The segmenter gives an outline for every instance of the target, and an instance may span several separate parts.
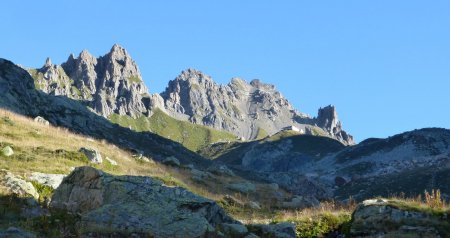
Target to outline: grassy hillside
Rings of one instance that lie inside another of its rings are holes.
[[[234,182],[243,182],[241,177],[212,175],[203,181],[194,180],[190,168],[166,166],[162,164],[153,162],[149,163],[136,159],[131,152],[120,148],[103,140],[97,140],[72,133],[64,128],[43,125],[25,117],[0,109],[0,150],[9,145],[13,149],[14,155],[7,157],[0,153],[0,169],[4,169],[26,178],[32,172],[53,173],[68,174],[75,167],[89,165],[115,175],[136,175],[157,177],[168,185],[174,185],[183,187],[197,194],[219,201],[226,194],[234,195],[239,197],[240,195],[226,188],[227,184]],[[119,165],[115,166],[104,160],[103,164],[95,164],[89,163],[86,157],[78,151],[82,146],[97,149],[101,154],[103,158],[108,157],[116,161]],[[271,193],[263,192],[259,194],[248,194],[241,198],[244,202],[248,200],[258,201],[262,203],[270,201]],[[255,183],[257,192],[267,190],[267,185]]]
[[[226,132],[212,129],[208,127],[199,125],[184,121],[177,120],[171,117],[160,110],[156,109],[151,117],[149,118],[142,116],[136,119],[127,116],[123,116],[115,114],[110,116],[109,119],[113,122],[118,124],[124,127],[128,127],[136,131],[150,131],[159,135],[180,143],[184,145],[187,148],[193,151],[197,151],[207,145],[213,143],[224,141],[236,141],[236,136]]]

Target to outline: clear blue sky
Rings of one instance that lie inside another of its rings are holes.
[[[144,79],[151,92],[161,92],[170,80],[176,77],[182,69],[193,67],[211,75],[218,83],[226,83],[233,77],[239,77],[249,80],[256,78],[273,84],[301,111],[315,116],[318,108],[330,104],[336,105],[345,129],[359,141],[369,137],[384,137],[408,130],[425,127],[450,127],[450,1],[444,0],[428,1],[403,0],[303,1],[208,1],[99,1],[9,1],[3,4],[0,10],[1,35],[0,40],[0,56],[29,67],[40,67],[49,55],[55,64],[65,61],[70,53],[78,54],[84,48],[97,56],[105,54],[115,42],[126,48],[138,64]]]

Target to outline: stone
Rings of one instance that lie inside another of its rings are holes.
[[[24,197],[31,196],[37,200],[38,198],[39,200],[39,195],[38,193],[32,184],[32,183],[26,181],[22,178],[4,170],[0,172],[3,174],[2,184],[12,193],[17,195],[21,197]]]
[[[210,174],[206,172],[199,170],[195,169],[191,169],[190,172],[191,173],[193,178],[196,178],[193,180],[202,180],[207,178],[210,177]]]
[[[163,186],[161,181],[146,176],[114,176],[91,167],[79,167],[74,170],[63,182],[53,195],[50,207],[61,209],[80,214],[81,218],[79,224],[85,234],[101,231],[105,235],[103,231],[113,232],[120,231],[123,235],[128,237],[138,233],[145,236],[164,237],[202,237],[219,233],[214,229],[222,224],[241,224],[225,214],[223,209],[213,201],[194,194],[182,188]]]
[[[228,237],[241,237],[245,236],[248,232],[248,228],[241,224],[231,224],[223,223],[225,224],[221,224],[220,228],[221,232],[227,236]]]
[[[261,237],[266,237],[287,238],[295,238],[296,236],[296,228],[295,224],[287,222],[282,222],[284,223],[270,224],[268,225],[264,224],[250,225],[250,230],[255,234]]]
[[[105,157],[105,160],[109,162],[111,165],[116,166],[119,164],[114,160],[109,158],[110,157]]]
[[[66,175],[62,174],[48,174],[37,172],[32,172],[30,176],[29,177],[28,176],[29,180],[34,181],[40,184],[51,187],[54,189],[58,188],[58,187],[61,183]]]
[[[413,208],[409,209],[405,207],[399,207],[387,199],[373,199],[369,200],[366,200],[359,204],[353,213],[352,217],[352,221],[350,229],[350,235],[353,237],[437,237],[441,237],[439,233],[445,232],[447,221],[443,220],[441,216],[419,211]]]
[[[79,152],[81,152],[86,155],[86,156],[91,163],[101,164],[103,161],[102,157],[100,153],[100,152],[95,149],[90,148],[86,148],[82,147],[83,148],[80,148]]]
[[[168,157],[161,162],[166,165],[178,167],[180,166],[180,162],[176,157],[172,156]]]
[[[31,233],[15,227],[10,227],[6,229],[0,229],[0,237],[11,238],[36,238],[36,235],[35,235]]]
[[[10,146],[8,146],[4,147],[1,151],[2,155],[7,156],[5,157],[9,157],[13,155],[14,155],[14,151],[13,150]]]
[[[235,176],[234,172],[227,167],[226,165],[220,164],[215,164],[211,166],[206,170],[214,174],[219,175],[231,176]]]
[[[247,182],[243,182],[233,183],[228,185],[227,188],[236,192],[244,193],[245,194],[252,193],[256,191],[256,186],[252,183],[245,181]]]
[[[34,118],[34,122],[47,126],[51,125],[50,124],[47,120],[40,116],[38,116]]]
[[[252,209],[259,210],[261,209],[261,207],[259,203],[253,201],[249,201],[246,205]]]

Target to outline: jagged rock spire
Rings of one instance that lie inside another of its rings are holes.
[[[44,67],[51,67],[52,66],[52,62],[50,57],[47,57],[46,61],[44,65]]]

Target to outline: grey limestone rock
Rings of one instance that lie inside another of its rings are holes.
[[[366,200],[360,204],[358,206],[354,212],[350,231],[351,237],[437,237],[441,237],[439,233],[444,234],[448,222],[439,215],[435,215],[431,213],[421,212],[414,209],[400,208],[390,201],[382,199],[374,199],[370,200]]]
[[[1,154],[7,157],[9,157],[13,155],[14,155],[14,151],[10,146],[6,146],[1,150]]]
[[[37,172],[32,172],[30,176],[29,175],[29,180],[38,182],[38,183],[54,188],[52,189],[56,189],[59,186],[66,175],[62,174],[48,174]]]
[[[232,183],[228,185],[227,186],[228,189],[238,192],[243,193],[245,194],[254,192],[256,191],[256,187],[253,183],[249,182],[235,182],[237,183]]]
[[[100,164],[103,162],[103,159],[100,153],[100,152],[95,149],[90,148],[86,148],[82,147],[79,151],[86,155],[86,156],[90,162]]]
[[[47,126],[51,125],[50,124],[47,120],[40,116],[38,116],[34,118],[34,121],[43,125]]]
[[[125,115],[136,117],[148,113],[150,98],[147,88],[143,82],[139,69],[126,50],[117,44],[114,45],[109,53],[101,57],[97,58],[90,54],[87,50],[83,50],[76,59],[73,54],[69,56],[68,60],[60,65],[53,65],[48,58],[43,68],[34,71],[30,69],[30,72],[35,79],[37,87],[47,93],[53,95],[62,95],[70,98],[83,100],[98,113],[103,116],[107,117],[114,113],[121,115]]]
[[[32,183],[25,181],[22,177],[18,176],[15,175],[10,172],[3,170],[1,171],[0,172],[0,176],[1,180],[0,181],[10,192],[19,196],[25,197],[30,196],[36,199],[40,198],[38,193],[32,184]]]
[[[196,195],[182,188],[176,187],[175,188],[163,186],[161,182],[150,177],[134,176],[115,176],[102,172],[91,167],[79,167],[72,172],[55,192],[51,203],[51,207],[64,209],[81,214],[81,220],[79,224],[80,230],[86,233],[93,233],[100,231],[109,233],[120,232],[129,236],[136,234],[158,237],[215,237],[216,232],[215,228],[222,224],[240,224],[225,213],[214,201]]]
[[[172,81],[161,95],[164,100],[165,110],[171,115],[181,120],[188,120],[192,122],[231,132],[240,138],[249,139],[255,139],[262,130],[271,135],[285,128],[293,126],[301,132],[311,134],[318,129],[324,131],[324,134],[339,140],[345,144],[354,144],[352,137],[343,131],[337,117],[334,107],[330,106],[319,110],[319,118],[312,118],[297,111],[283,95],[275,89],[273,85],[263,83],[259,80],[254,80],[249,83],[236,77],[228,85],[220,85],[214,82],[210,76],[194,69],[187,69]]]

